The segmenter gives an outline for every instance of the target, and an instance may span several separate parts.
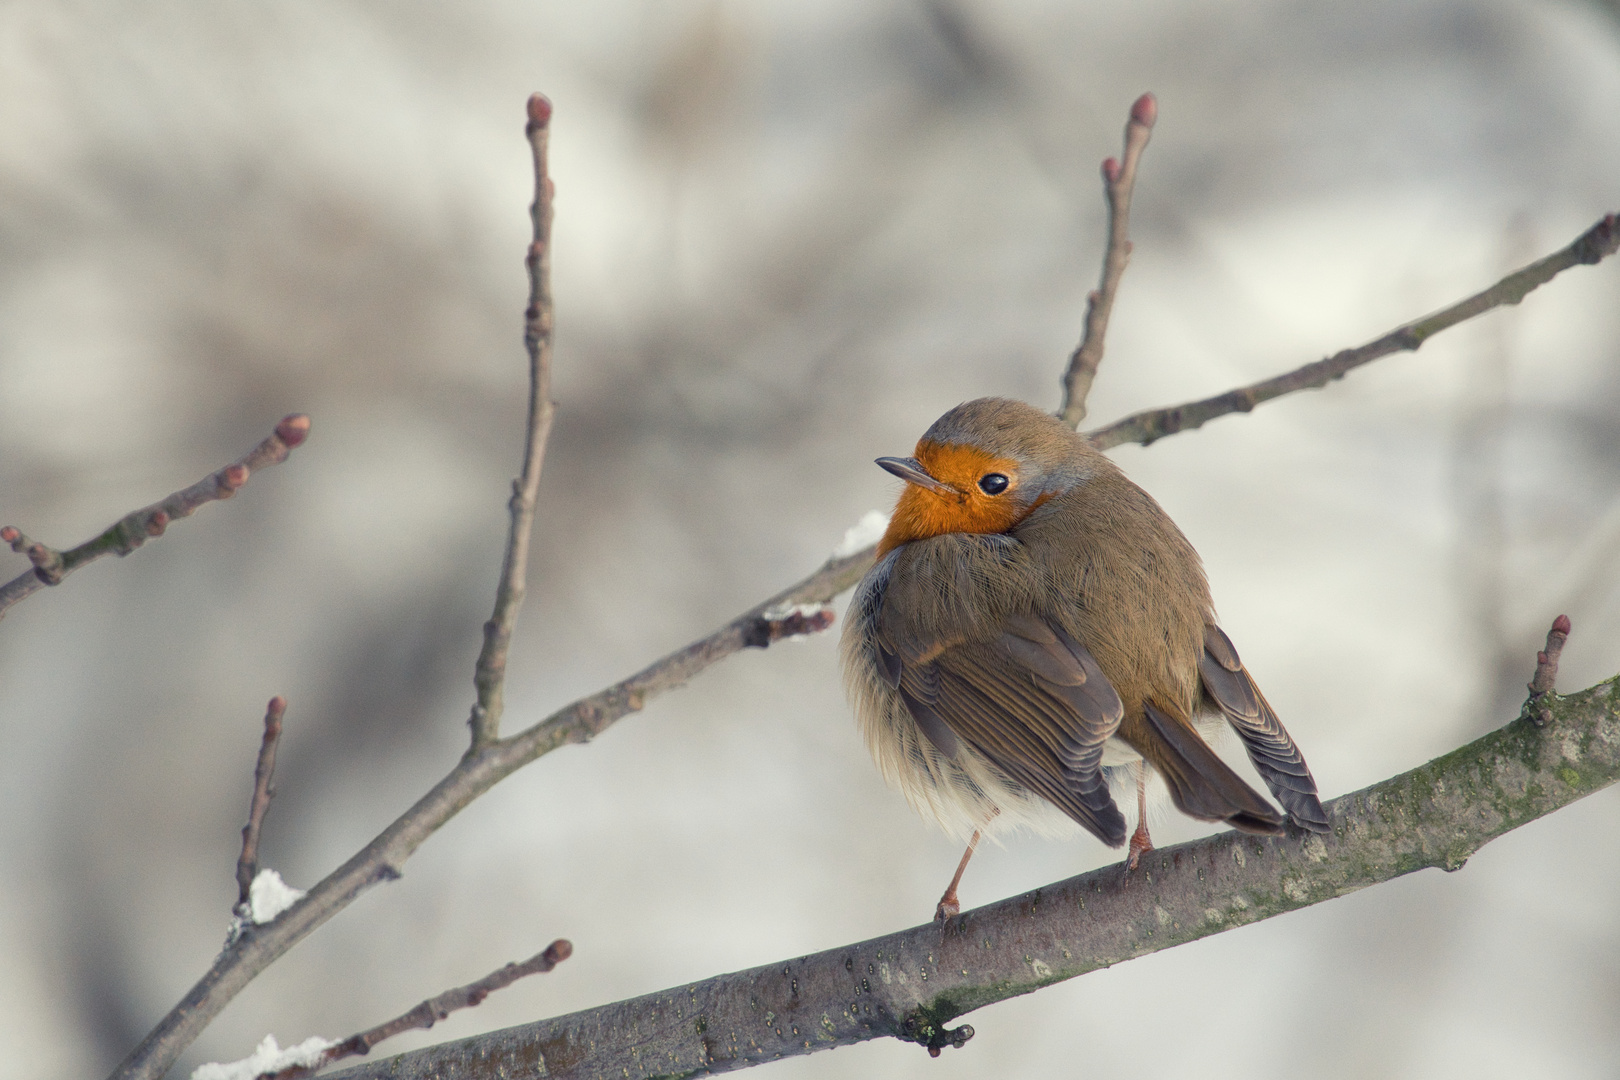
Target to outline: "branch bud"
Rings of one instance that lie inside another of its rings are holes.
[[[528,125],[531,130],[546,128],[552,115],[552,104],[543,94],[535,93],[528,100],[527,105]]]
[[[1133,104],[1130,115],[1131,122],[1152,128],[1156,122],[1157,114],[1157,105],[1156,98],[1153,93],[1148,92],[1141,95]]]
[[[276,436],[289,448],[297,447],[306,439],[311,427],[310,418],[304,414],[290,414],[282,419],[275,429]]]

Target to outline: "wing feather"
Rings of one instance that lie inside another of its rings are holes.
[[[918,640],[878,643],[885,674],[898,670],[897,684],[907,709],[925,735],[942,753],[954,757],[963,741],[1017,784],[1044,797],[1104,842],[1118,847],[1125,839],[1124,819],[1112,798],[1101,769],[1102,745],[1118,730],[1124,706],[1087,649],[1049,621],[1033,614],[1008,619],[1001,634],[988,641],[931,642]]]

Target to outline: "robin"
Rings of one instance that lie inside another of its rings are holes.
[[[868,747],[888,782],[948,832],[972,838],[934,917],[942,922],[958,913],[957,885],[981,835],[1028,824],[1044,831],[1068,818],[1111,847],[1126,843],[1126,823],[1110,792],[1110,775],[1136,780],[1139,815],[1127,866],[1152,847],[1146,824],[1146,783],[1150,770],[1163,777],[1175,806],[1188,816],[1262,834],[1282,834],[1286,817],[1225,764],[1205,740],[1223,719],[1236,731],[1257,771],[1295,824],[1317,833],[1329,828],[1307,763],[1217,624],[1199,555],[1159,505],[1091,444],[1052,415],[1008,398],[982,398],[946,411],[923,435],[912,458],[877,458],[877,464],[906,482],[870,570],[856,588],[840,644],[845,684]]]

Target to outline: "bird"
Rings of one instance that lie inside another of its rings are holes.
[[[905,483],[870,567],[852,595],[839,647],[845,687],[865,743],[885,778],[923,815],[969,844],[934,914],[941,925],[959,913],[958,885],[980,838],[1028,825],[1047,833],[1071,820],[1112,848],[1126,843],[1126,822],[1110,791],[1110,777],[1136,780],[1139,816],[1126,864],[1128,873],[1151,846],[1145,805],[1149,774],[1162,776],[1174,806],[1193,819],[1224,822],[1244,832],[1279,835],[1288,821],[1309,832],[1326,833],[1330,826],[1306,761],[1218,624],[1200,556],[1163,508],[1086,438],[1054,416],[1020,401],[989,396],[955,406],[928,427],[910,458],[880,457],[875,463]],[[1217,755],[1205,736],[1228,723],[1283,811],[1272,805]]]

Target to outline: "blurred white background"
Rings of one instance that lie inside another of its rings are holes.
[[[1225,389],[1359,343],[1487,284],[1620,207],[1620,13],[1576,0],[1141,3],[789,2],[107,4],[19,0],[0,6],[0,517],[62,547],[237,457],[291,410],[314,417],[305,448],[127,560],[101,562],[11,611],[0,638],[0,1076],[61,1078],[103,1075],[203,971],[222,941],[264,702],[291,699],[263,859],[307,887],[382,828],[458,757],[519,454],[525,367],[520,334],[530,181],[522,104],[534,89],[554,98],[558,415],[508,694],[508,732],[700,635],[819,564],[850,523],[895,495],[873,456],[903,453],[950,404],[992,392],[1051,406],[1097,270],[1103,217],[1098,173],[1138,92],[1156,90],[1162,115],[1136,191],[1135,248],[1092,404],[1092,422]],[[1224,623],[1333,796],[1410,768],[1512,717],[1552,616],[1574,619],[1560,684],[1578,689],[1620,671],[1620,267],[1613,260],[1326,389],[1117,456],[1203,551]],[[229,1007],[177,1069],[246,1055],[263,1035],[341,1037],[567,936],[575,958],[387,1052],[576,1009],[891,931],[926,919],[960,851],[882,787],[841,700],[833,635],[735,658],[597,739],[531,765],[442,830],[406,869],[307,940]],[[1598,1077],[1620,1069],[1620,794],[1610,790],[1494,843],[1456,875],[1431,871],[972,1014],[977,1039],[940,1059],[890,1040],[765,1067],[760,1077]],[[1117,860],[1093,841],[1026,838],[980,853],[963,886],[968,907]],[[1199,833],[1166,817],[1161,843]],[[28,565],[0,550],[0,577]]]

